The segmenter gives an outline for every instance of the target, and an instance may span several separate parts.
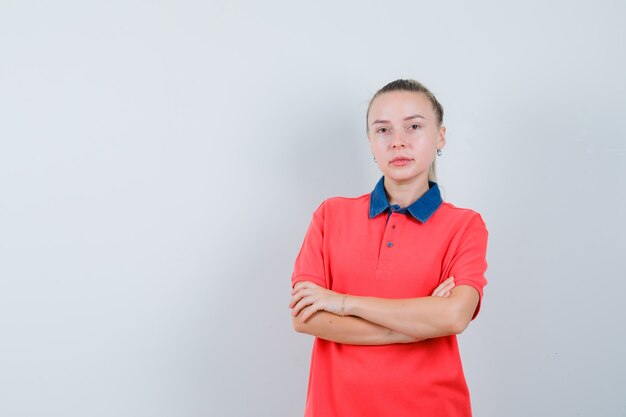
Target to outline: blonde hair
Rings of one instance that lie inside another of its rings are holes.
[[[412,79],[399,79],[389,83],[376,92],[371,99],[368,106],[366,116],[366,131],[369,135],[369,111],[374,100],[380,95],[387,92],[396,91],[405,91],[421,93],[427,97],[433,106],[439,126],[443,125],[443,117],[444,111],[442,106],[436,98],[424,85],[417,81]],[[436,176],[436,158],[434,158],[429,168],[428,180],[435,182],[437,181]]]

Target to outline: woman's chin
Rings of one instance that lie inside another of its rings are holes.
[[[403,172],[401,170],[393,169],[391,170],[387,170],[387,172],[384,172],[385,177],[395,182],[400,183],[408,183],[421,180],[419,178],[423,176],[427,179],[427,173]]]

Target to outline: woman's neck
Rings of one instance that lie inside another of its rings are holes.
[[[396,204],[403,208],[405,208],[409,206],[419,199],[423,194],[427,192],[429,188],[428,179],[427,177],[419,177],[409,182],[398,182],[391,180],[385,176],[384,180],[384,184],[390,206]]]

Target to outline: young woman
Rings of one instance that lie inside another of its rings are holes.
[[[368,139],[374,159],[383,175],[371,193],[354,198],[335,197],[327,199],[316,209],[296,261],[292,278],[291,305],[294,330],[315,336],[305,412],[305,417],[358,417],[471,416],[470,398],[463,372],[456,337],[478,313],[485,284],[487,229],[479,213],[442,201],[436,180],[435,160],[446,143],[442,107],[428,89],[415,80],[395,80],[379,90],[370,102],[366,118]]]

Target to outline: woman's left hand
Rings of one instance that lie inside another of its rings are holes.
[[[327,289],[308,281],[301,281],[296,284],[292,292],[292,298],[289,307],[292,308],[292,314],[294,317],[300,315],[300,321],[305,322],[316,312],[322,310],[338,315],[342,315],[342,305],[346,296],[345,294],[341,294]]]

